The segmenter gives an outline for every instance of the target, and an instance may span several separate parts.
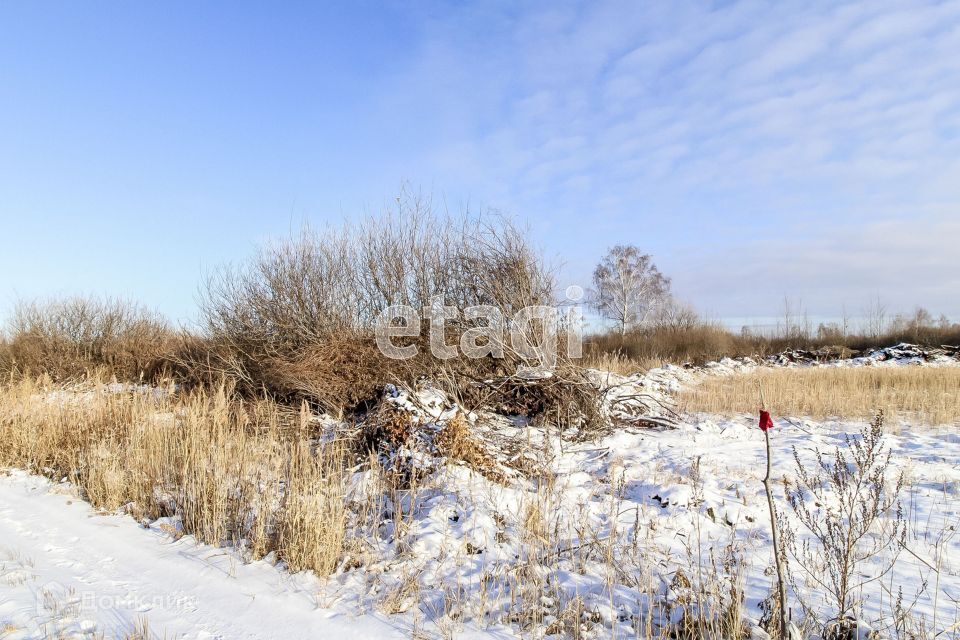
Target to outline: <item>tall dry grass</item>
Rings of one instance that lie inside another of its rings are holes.
[[[66,390],[45,380],[23,379],[0,388],[0,466],[23,468],[58,480],[69,478],[95,507],[110,510],[122,507],[139,519],[180,515],[185,532],[210,545],[238,545],[256,559],[274,550],[293,570],[310,569],[322,575],[334,570],[342,557],[348,530],[345,502],[350,499],[344,476],[344,448],[336,441],[319,445],[315,426],[306,415],[269,402],[251,403],[238,401],[225,386],[211,393],[200,389],[181,396],[170,391],[117,391],[101,384],[87,384],[85,388]]]
[[[960,422],[960,367],[905,367],[859,367],[761,368],[747,374],[710,378],[695,386],[687,389],[681,395],[681,405],[686,411],[731,414],[755,412],[758,407],[758,383],[762,383],[767,407],[781,415],[806,416],[817,418],[836,417],[870,419],[880,408],[890,417],[905,419],[918,419],[927,424],[946,424]]]
[[[653,368],[663,366],[665,361],[658,358],[649,358],[641,359],[629,357],[617,352],[592,352],[584,357],[580,364],[585,367],[627,376],[648,371]]]

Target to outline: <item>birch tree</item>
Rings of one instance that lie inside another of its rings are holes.
[[[659,271],[649,254],[643,254],[638,247],[631,245],[619,245],[612,247],[593,272],[593,287],[591,295],[593,305],[602,316],[616,323],[622,336],[630,328],[643,325],[650,319],[653,313],[670,296],[670,280]]]

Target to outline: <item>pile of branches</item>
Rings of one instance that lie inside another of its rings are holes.
[[[792,364],[807,364],[828,362],[862,356],[875,361],[902,360],[912,360],[928,362],[943,358],[948,358],[960,360],[960,346],[944,345],[937,347],[929,347],[907,343],[900,343],[893,346],[875,349],[865,352],[854,350],[844,346],[828,346],[813,350],[801,349],[791,349],[769,357],[770,362],[781,365]]]
[[[859,351],[853,350],[843,346],[828,346],[813,350],[803,349],[792,349],[784,351],[769,358],[770,361],[780,365],[793,364],[820,363],[850,358],[859,355]]]
[[[605,427],[608,422],[605,418],[602,393],[596,383],[590,379],[583,369],[567,364],[547,374],[536,376],[512,375],[483,379],[471,379],[461,390],[461,396],[468,406],[481,407],[500,414],[527,418],[537,426],[555,425],[563,431],[574,429],[579,437],[587,437],[597,433]]]

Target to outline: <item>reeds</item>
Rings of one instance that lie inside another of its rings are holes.
[[[0,389],[0,465],[23,468],[58,480],[64,477],[74,483],[94,507],[111,510],[122,507],[138,518],[180,515],[185,532],[210,545],[239,545],[254,559],[273,551],[294,570],[311,569],[323,576],[336,568],[344,546],[347,526],[345,502],[350,496],[344,481],[345,452],[336,441],[324,444],[310,437],[312,425],[294,412],[272,403],[241,403],[225,387],[213,392],[198,390],[181,396],[171,391],[118,390],[101,384],[88,384],[86,389],[63,390],[52,387],[48,381],[24,379]]]
[[[849,367],[761,368],[747,374],[710,378],[682,393],[681,404],[687,411],[726,414],[752,413],[758,408],[757,383],[762,382],[767,405],[781,415],[820,418],[836,417],[869,419],[882,409],[888,417],[906,420],[917,420],[934,425],[960,422],[960,367],[902,367]]]

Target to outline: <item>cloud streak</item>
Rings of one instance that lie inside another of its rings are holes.
[[[960,315],[958,296],[949,296],[960,262],[942,235],[954,231],[960,207],[960,2],[868,2],[685,4],[592,3],[518,11],[504,6],[468,16],[456,13],[432,17],[424,37],[424,55],[402,84],[426,88],[441,77],[447,89],[426,110],[457,115],[457,136],[437,138],[405,166],[413,177],[429,173],[440,184],[532,217],[561,251],[581,250],[571,262],[570,278],[584,278],[591,261],[606,243],[630,241],[650,249],[673,274],[679,291],[722,314],[747,315],[770,301],[746,295],[747,289],[791,294],[809,290],[818,312],[829,313],[833,304],[884,291]],[[691,257],[699,253],[715,256],[709,264]]]

